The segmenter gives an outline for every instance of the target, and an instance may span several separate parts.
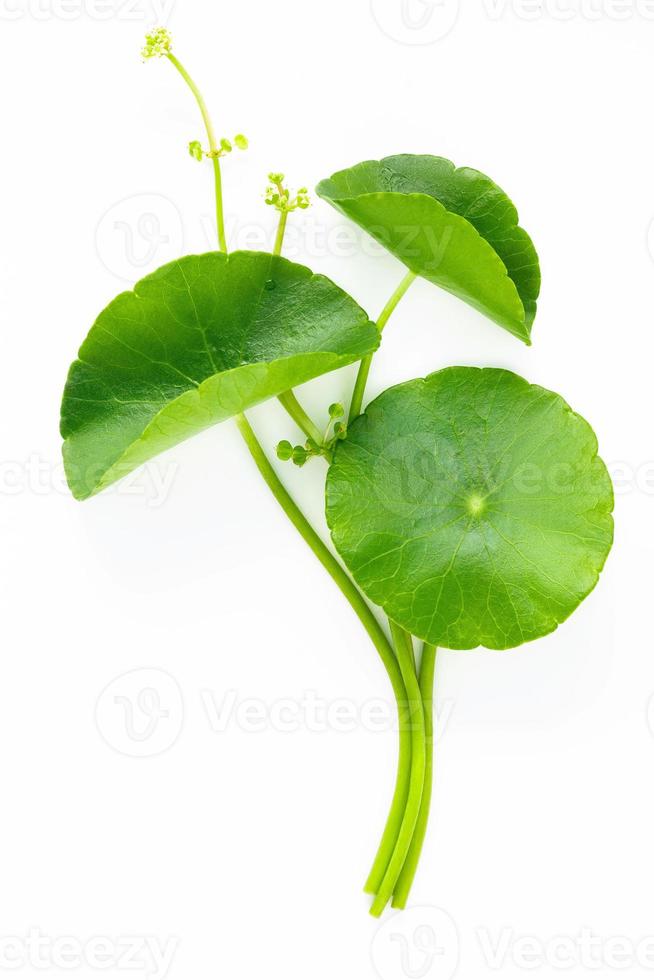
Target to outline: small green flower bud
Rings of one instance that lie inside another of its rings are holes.
[[[344,413],[344,408],[342,404],[338,403],[334,403],[329,406],[328,412],[331,419],[338,419],[343,417]]]
[[[154,29],[145,35],[145,44],[141,52],[143,58],[148,59],[154,57],[161,57],[167,55],[172,49],[172,37],[167,29],[161,27]]]
[[[292,460],[294,464],[301,467],[305,464],[308,458],[308,454],[304,447],[300,446],[296,446],[293,450],[292,455]]]
[[[228,153],[232,151],[232,145],[230,141],[223,137],[220,141],[220,147],[224,152]]]
[[[287,461],[293,457],[293,447],[288,440],[282,440],[277,444],[276,451],[277,456],[280,460]]]
[[[282,184],[284,180],[284,174],[277,172],[272,172],[268,174],[268,180],[273,184]]]
[[[341,422],[336,422],[334,426],[334,434],[336,438],[341,439],[345,439],[347,432],[347,428],[345,424]]]
[[[310,203],[310,199],[306,188],[300,188],[297,193],[296,197],[296,201],[297,205],[300,209],[305,209],[309,207]]]
[[[202,147],[200,141],[195,140],[188,143],[188,150],[191,157],[198,161],[201,161],[203,157],[203,152]]]
[[[248,148],[249,142],[247,138],[242,134],[237,134],[234,138],[234,143],[238,149],[242,150],[246,150]]]

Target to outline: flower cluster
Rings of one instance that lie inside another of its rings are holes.
[[[233,151],[234,146],[241,150],[246,150],[249,144],[247,138],[242,134],[237,134],[231,141],[223,137],[219,142],[219,147],[215,150],[205,151],[199,141],[195,140],[190,142],[188,145],[189,154],[196,160],[201,161],[204,156],[211,158],[219,158]]]
[[[145,39],[145,44],[141,52],[143,59],[166,56],[172,51],[172,38],[170,33],[166,28],[159,27],[146,34]]]
[[[310,201],[307,188],[305,187],[299,188],[295,196],[291,197],[290,191],[284,185],[284,174],[275,172],[268,173],[269,186],[267,188],[265,196],[265,203],[276,208],[279,212],[290,212],[299,209],[304,210],[310,206]]]
[[[309,437],[304,445],[293,445],[287,440],[280,441],[276,448],[277,457],[283,461],[291,461],[299,467],[303,466],[311,457],[322,456],[331,462],[334,447],[337,441],[346,438],[347,428],[345,423],[341,421],[345,413],[343,406],[339,403],[334,403],[328,408],[329,420],[321,445]]]

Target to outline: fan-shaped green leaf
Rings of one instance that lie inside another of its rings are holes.
[[[265,253],[238,252],[228,255],[214,253],[186,257],[162,267],[113,300],[95,321],[69,373],[62,404],[61,428],[67,477],[73,494],[80,500],[98,492],[154,455],[209,426],[317,376],[357,360],[377,347],[380,335],[361,308],[335,284],[304,267]]]
[[[440,157],[404,154],[366,162],[336,173],[318,185],[317,193],[344,214],[356,222],[414,272],[464,300],[528,344],[540,287],[540,275],[537,255],[528,234],[518,226],[518,214],[510,199],[490,178],[471,168],[456,169],[452,162]]]
[[[595,585],[612,543],[612,487],[591,427],[557,395],[504,370],[455,367],[389,389],[372,402],[337,447],[327,482],[327,518],[336,547],[361,588],[403,628],[431,643],[456,649],[477,647],[505,649],[549,633],[568,616]]]

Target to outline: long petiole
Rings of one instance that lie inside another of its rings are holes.
[[[395,789],[388,817],[375,859],[364,888],[367,893],[376,894],[380,888],[396,845],[401,827],[408,795],[412,769],[411,739],[401,727],[400,736],[400,744]],[[360,415],[373,355],[371,353],[360,362],[350,405],[349,423]],[[378,330],[382,331],[396,307],[416,277],[415,273],[409,272],[404,277],[385,305],[377,321]],[[404,632],[396,626],[394,636]],[[406,647],[405,639],[402,647]],[[405,634],[411,644],[410,638]]]
[[[290,390],[277,397],[279,401],[293,419],[304,434],[315,441],[318,446],[323,445],[323,435],[317,426],[304,410],[293,391]],[[280,256],[289,212],[283,208],[279,214],[279,221],[272,255]]]
[[[373,357],[372,353],[361,359],[353,391],[349,414],[349,422],[360,416],[367,382]],[[381,332],[400,301],[416,277],[416,273],[408,272],[402,280],[384,307],[377,321],[377,327]]]
[[[318,446],[323,445],[323,433],[304,410],[292,390],[290,390],[278,396],[278,400],[298,426],[307,436],[315,441]]]
[[[227,246],[225,233],[220,162],[218,155],[218,147],[212,122],[204,99],[198,87],[181,63],[171,51],[165,55],[181,75],[193,94],[199,107],[203,120],[209,144],[214,173],[214,183],[217,232],[220,250],[226,252]]]
[[[403,774],[409,770],[406,761],[408,751],[403,714],[403,707],[408,699],[401,670],[392,647],[377,620],[353,582],[313,528],[277,476],[246,417],[242,413],[236,417],[237,426],[259,471],[281,507],[339,588],[360,620],[379,654],[390,680],[397,704],[400,733],[400,769]],[[167,57],[180,73],[194,95],[202,115],[212,156],[215,179],[214,183],[218,240],[221,251],[227,252],[224,224],[221,177],[216,139],[208,109],[199,89],[177,58],[168,51]],[[321,445],[321,433],[299,404],[291,390],[280,397],[280,401],[302,430]],[[275,243],[276,255],[281,251],[286,223],[286,214],[282,213]],[[392,807],[401,812],[405,799],[394,798]]]
[[[399,751],[395,787],[390,809],[380,843],[364,889],[367,894],[376,895],[380,887],[395,847],[399,835],[408,795],[412,760],[411,727],[411,708],[405,702],[399,715]],[[396,627],[398,636],[400,628]]]
[[[259,471],[281,507],[343,594],[357,615],[377,650],[388,673],[399,709],[406,703],[407,696],[400,667],[386,635],[366,602],[348,575],[311,525],[284,486],[268,459],[245,415],[239,414],[235,421]]]
[[[421,694],[415,667],[415,660],[411,636],[391,621],[391,626],[397,659],[406,691],[409,711],[411,733],[411,766],[408,791],[404,812],[394,849],[376,896],[373,901],[370,910],[372,916],[380,916],[391,898],[411,844],[419,814],[423,792],[426,762],[425,739],[425,728]]]
[[[425,642],[422,652],[419,674],[419,681],[425,726],[425,745],[426,751],[424,785],[420,809],[411,844],[403,867],[395,887],[392,903],[393,907],[401,909],[405,908],[409,893],[412,886],[424,842],[429,816],[432,793],[433,763],[433,691],[437,648]]]

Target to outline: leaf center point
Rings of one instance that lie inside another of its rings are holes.
[[[469,515],[473,517],[478,517],[483,513],[486,508],[486,502],[484,497],[480,494],[476,493],[472,493],[466,498],[465,505],[466,509]]]

